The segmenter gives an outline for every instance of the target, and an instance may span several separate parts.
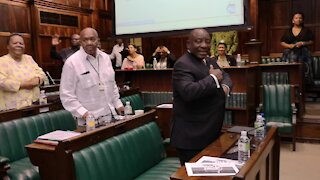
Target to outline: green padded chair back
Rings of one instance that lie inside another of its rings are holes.
[[[128,101],[130,101],[130,103],[132,107],[133,111],[136,110],[144,110],[144,104],[142,99],[140,95],[141,94],[134,94],[129,96],[123,97],[120,99],[125,106],[125,102]]]
[[[38,136],[58,129],[63,130],[76,130],[76,123],[70,112],[64,110],[54,111],[33,116],[21,118],[16,120],[0,123],[0,156],[8,157],[11,162],[27,157],[27,153],[25,149],[25,145],[32,143]]]
[[[159,129],[155,122],[150,122],[150,123],[134,129],[125,133],[108,139],[104,141],[73,153],[73,157],[75,166],[76,176],[78,180],[98,180],[102,179],[119,180],[127,180],[135,178],[164,159],[166,155]]]
[[[292,121],[292,115],[291,98],[291,94],[290,85],[284,84],[280,84],[276,85],[264,85],[263,88],[263,105],[264,115],[267,122],[271,121],[276,122],[287,123],[291,123]]]
[[[313,76],[315,80],[320,80],[320,57],[313,57],[313,67],[312,65],[313,71]]]

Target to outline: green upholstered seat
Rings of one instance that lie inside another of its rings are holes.
[[[67,111],[64,110],[54,111],[55,112],[44,113],[37,115],[23,118],[6,122],[0,123],[0,160],[7,158],[10,165],[10,168],[7,173],[11,179],[17,179],[21,180],[28,179],[39,179],[38,168],[32,165],[29,159],[25,146],[33,142],[38,136],[58,129],[63,130],[76,130],[76,123],[74,119],[71,114]]]
[[[263,88],[263,108],[264,116],[266,120],[267,124],[267,126],[277,126],[278,128],[278,132],[281,134],[291,134],[292,137],[294,142],[293,143],[293,148],[295,151],[295,118],[293,118],[293,112],[296,109],[292,107],[291,94],[291,86],[287,84],[279,84],[277,85],[264,85]]]
[[[121,100],[124,105],[125,105],[126,100],[127,101],[130,101],[130,103],[132,107],[133,111],[136,110],[144,110],[145,107],[144,106],[143,100],[142,99],[140,95],[141,94],[133,94],[133,95],[123,97],[122,96],[120,100]]]
[[[90,180],[111,179],[123,180],[142,179],[169,179],[170,175],[177,170],[180,165],[178,158],[166,158],[166,155],[159,129],[154,121],[145,125],[132,130],[120,135],[108,139],[99,143],[86,148],[74,153],[73,153],[76,175],[77,179],[81,180],[92,179]]]

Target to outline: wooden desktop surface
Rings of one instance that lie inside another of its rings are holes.
[[[175,173],[171,175],[170,179],[173,180],[235,180],[251,180],[255,179],[258,175],[260,180],[275,180],[279,179],[279,155],[280,151],[279,140],[276,127],[272,127],[268,132],[263,142],[259,144],[255,151],[251,155],[250,159],[246,163],[235,176],[199,176],[189,177],[184,166],[178,169]],[[239,137],[238,134],[226,132],[220,136],[217,140],[212,143],[197,155],[189,161],[191,162],[195,162],[203,156],[221,157],[235,144]]]

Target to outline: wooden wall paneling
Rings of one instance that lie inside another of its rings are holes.
[[[237,51],[233,54],[239,54],[237,53],[243,54],[247,54],[248,50],[247,52],[247,45],[246,47],[245,43],[249,42],[250,38],[250,33],[252,32],[248,31],[238,31],[238,44]]]
[[[82,7],[80,5],[80,1],[78,0],[67,0],[68,4],[67,2],[67,5],[77,7]]]
[[[95,8],[97,8],[99,10],[106,10],[106,1],[104,0],[93,0],[95,4]]]
[[[33,3],[31,6],[30,4],[31,18],[31,26],[32,34],[31,32],[33,46],[35,50],[34,58],[36,62],[37,62],[40,67],[42,67],[42,58],[41,54],[42,46],[40,42],[39,32],[40,28],[40,24],[39,13],[38,9]]]
[[[265,0],[261,1],[259,1],[259,20],[258,24],[259,28],[258,35],[258,41],[259,39],[262,43],[263,42],[261,49],[261,54],[265,56],[265,55],[269,55],[268,46],[269,48],[269,35],[270,29],[269,31],[270,14],[271,14],[269,10],[270,8],[269,3],[270,5],[269,1]]]
[[[6,43],[7,45],[7,36],[0,35],[0,57],[6,54],[7,54],[8,50],[7,49]]]
[[[270,25],[270,30],[268,46],[269,52],[282,52],[283,48],[280,44],[280,42],[281,38],[285,31],[289,28],[291,20],[290,10],[292,5],[290,1],[288,0],[286,1],[272,1],[270,6],[271,10],[271,13],[270,18],[271,16],[269,27]]]
[[[1,11],[0,21],[2,22],[0,28],[0,32],[9,32],[10,30],[10,25],[9,21],[10,22],[9,10],[9,6],[10,5],[6,4],[0,2],[0,13]]]
[[[44,0],[47,1],[59,4],[67,5],[68,1],[69,0]]]
[[[92,27],[92,25],[91,16],[87,14],[81,14],[80,17],[80,28],[81,30],[87,27]]]
[[[284,49],[280,44],[282,36],[285,32],[288,29],[286,28],[275,28],[271,30],[270,35],[271,38],[269,40],[269,52],[283,52],[283,48]]]
[[[18,32],[26,33],[30,33],[31,32],[30,19],[30,11],[28,7],[26,6],[22,7],[18,6],[12,6],[11,11],[12,9],[12,15],[13,15],[9,22],[12,23],[10,24],[15,26],[13,27],[11,27],[13,31]],[[16,23],[13,23],[14,22]]]
[[[88,9],[92,9],[92,5],[91,7],[92,2],[90,2],[95,0],[81,0],[81,7],[84,8]],[[74,1],[78,1],[80,0],[76,0]],[[104,0],[99,0],[102,1]]]
[[[291,10],[291,4],[288,0],[286,1],[271,1],[270,10],[271,14],[270,16],[271,20],[270,22],[270,26],[289,26],[291,21],[291,17],[289,12],[288,11],[290,8]]]
[[[259,6],[258,0],[249,0],[250,14],[250,23],[253,27],[253,29],[251,31],[250,35],[250,39],[256,39],[258,36],[258,32],[259,28],[258,23],[259,11],[258,4]]]

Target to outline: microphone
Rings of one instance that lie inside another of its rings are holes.
[[[249,130],[248,132],[247,130],[247,133],[253,131],[262,127],[264,127],[264,125],[260,125],[262,126],[259,126]]]

